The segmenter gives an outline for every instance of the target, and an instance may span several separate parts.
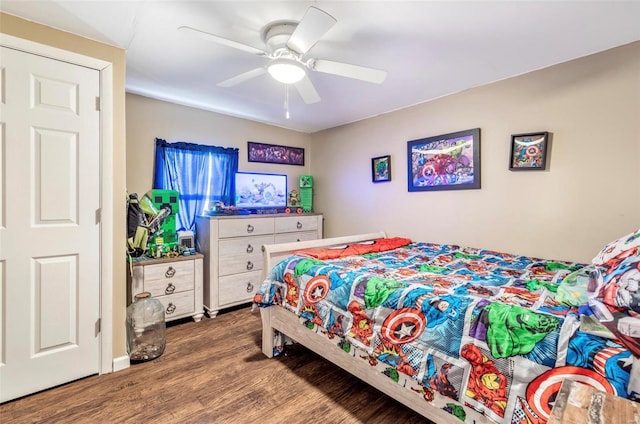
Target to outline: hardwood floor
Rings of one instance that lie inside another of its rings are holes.
[[[214,320],[205,318],[199,323],[185,321],[167,328],[167,346],[163,355],[153,361],[131,365],[128,369],[106,375],[90,377],[0,405],[0,420],[1,424],[18,423],[244,423],[339,423],[344,424],[367,423],[429,423],[429,421],[301,346],[290,346],[286,355],[270,359],[263,355],[260,348],[261,328],[260,315],[246,307],[218,315]]]

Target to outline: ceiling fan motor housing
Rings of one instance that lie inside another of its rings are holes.
[[[280,22],[272,25],[266,28],[263,36],[265,44],[269,53],[274,54],[280,49],[285,49],[289,50],[286,45],[291,35],[297,27],[297,23],[293,22]]]

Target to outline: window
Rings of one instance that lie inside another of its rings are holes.
[[[182,142],[170,143],[156,137],[156,146],[153,188],[158,189],[176,190],[179,194],[179,209],[176,217],[178,230],[191,230],[195,232],[195,219],[197,215],[203,214],[211,202],[220,201],[227,205],[232,204],[234,189],[234,175],[238,169],[238,149],[204,145]]]

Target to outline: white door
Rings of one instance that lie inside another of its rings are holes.
[[[96,106],[99,93],[99,71],[7,48],[0,48],[0,403],[9,400],[99,372],[100,242],[98,211],[100,200],[100,116]]]

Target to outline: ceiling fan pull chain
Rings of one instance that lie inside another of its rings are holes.
[[[289,119],[290,118],[289,107],[289,84],[285,84],[285,102],[284,100],[285,115],[286,119]]]

